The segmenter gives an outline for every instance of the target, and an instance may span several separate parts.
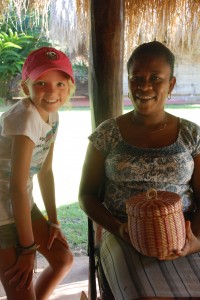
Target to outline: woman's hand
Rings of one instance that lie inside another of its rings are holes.
[[[180,250],[175,250],[173,254],[167,257],[160,258],[158,259],[165,260],[172,260],[176,259],[180,257],[183,257],[190,254],[200,251],[200,240],[193,234],[190,221],[186,221],[185,223],[186,231],[186,238],[184,247]]]
[[[193,233],[191,227],[191,223],[190,221],[186,221],[186,241],[184,247],[179,251],[175,251],[176,255],[180,257],[200,251],[200,241]]]
[[[119,225],[118,230],[118,236],[124,240],[129,243],[131,243],[130,237],[128,231],[128,223],[123,223]]]
[[[49,228],[49,239],[47,244],[47,248],[49,249],[51,248],[53,243],[55,239],[57,239],[67,248],[65,249],[69,249],[69,246],[67,242],[66,238],[62,232],[60,228],[56,228],[50,225]]]
[[[35,257],[35,253],[31,254],[25,255],[19,255],[17,261],[15,265],[5,272],[5,276],[9,278],[9,285],[15,285],[16,287],[16,291],[18,291],[22,289],[23,288],[29,289],[31,286],[33,276],[34,264]]]

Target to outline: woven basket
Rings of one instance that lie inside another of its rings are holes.
[[[185,230],[185,222],[182,210],[182,203],[180,197],[175,193],[164,191],[156,191],[155,189],[151,189],[146,193],[141,193],[127,200],[126,205],[126,209],[128,217],[128,226],[130,238],[133,246],[140,252],[145,255],[160,258],[160,259],[173,253],[174,250],[181,250],[185,243],[185,239],[186,235]]]

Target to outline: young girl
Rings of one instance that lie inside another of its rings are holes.
[[[0,240],[0,275],[8,300],[18,299],[22,300],[33,299],[41,300],[48,299],[55,288],[70,270],[73,262],[73,257],[66,240],[61,230],[56,211],[54,184],[54,179],[52,169],[53,149],[58,127],[58,109],[64,105],[70,98],[75,88],[72,67],[68,58],[64,53],[53,48],[43,47],[30,53],[25,62],[22,71],[22,87],[27,97],[19,101],[6,112],[2,114],[0,122]],[[37,174],[40,187],[48,218],[47,221],[35,204],[32,194],[33,176]],[[47,259],[49,265],[41,274],[34,287],[32,281],[36,249]]]

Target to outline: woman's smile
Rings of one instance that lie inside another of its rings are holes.
[[[144,95],[136,94],[135,98],[136,96],[136,99],[142,100],[140,101],[144,101],[145,99],[145,101],[153,99],[155,99],[156,96],[154,95],[150,96],[152,95],[147,96],[146,94],[146,96]]]

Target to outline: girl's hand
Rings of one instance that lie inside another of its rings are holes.
[[[55,239],[57,239],[67,248],[65,249],[69,249],[69,246],[65,237],[60,228],[56,228],[52,226],[49,226],[49,239],[47,244],[47,248],[49,249],[51,248],[53,243]]]
[[[186,238],[184,247],[180,250],[175,250],[173,254],[167,257],[160,258],[158,259],[165,260],[172,260],[176,259],[180,257],[183,257],[190,254],[200,251],[200,242],[198,238],[193,234],[190,221],[186,221],[185,223],[186,229]]]
[[[19,255],[16,263],[14,266],[5,272],[5,276],[9,278],[9,285],[11,285],[15,284],[16,286],[16,291],[18,291],[22,289],[23,288],[29,289],[31,287],[33,275],[34,263],[35,257],[35,253],[31,254],[25,255]]]

